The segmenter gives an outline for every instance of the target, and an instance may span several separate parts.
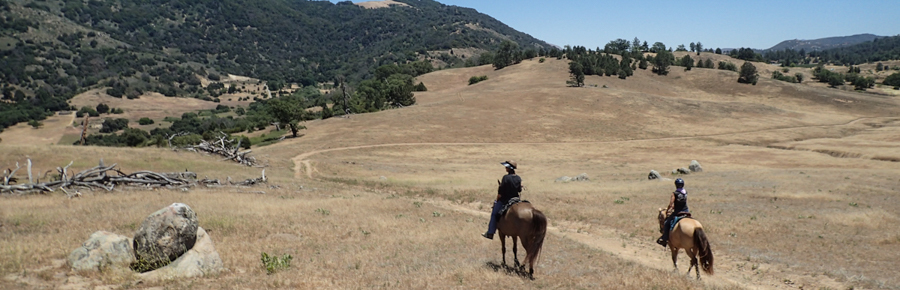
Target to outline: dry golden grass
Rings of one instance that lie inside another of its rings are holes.
[[[0,135],[2,139],[3,144],[15,144],[44,145],[57,144],[62,136],[76,134],[80,136],[80,130],[76,129],[72,125],[76,118],[74,113],[63,115],[56,114],[42,121],[43,125],[41,128],[34,128],[26,123],[21,123],[5,129]]]
[[[589,76],[586,88],[565,88],[566,62],[550,59],[543,63],[532,60],[497,71],[487,67],[445,70],[419,77],[430,90],[416,95],[419,105],[402,109],[306,123],[305,136],[254,150],[271,164],[266,173],[279,188],[97,193],[70,201],[58,195],[3,197],[0,263],[4,286],[29,288],[64,286],[75,282],[130,287],[201,288],[415,288],[495,288],[499,285],[521,288],[658,289],[774,289],[802,287],[806,289],[896,289],[900,283],[893,270],[900,266],[900,203],[895,196],[900,183],[898,140],[898,104],[894,98],[761,79],[757,87],[736,83],[737,73],[708,69],[676,70],[664,78],[641,70],[628,79]],[[216,277],[176,282],[140,283],[122,275],[78,275],[55,263],[96,230],[111,230],[128,235],[146,214],[173,202],[185,202],[194,207],[231,271]],[[489,203],[506,159],[517,159],[526,189],[522,195],[548,216],[551,228],[533,282],[492,267],[500,262],[499,243],[477,236],[485,230]],[[704,225],[716,256],[716,274],[698,282],[683,275],[689,262],[680,254],[679,272],[673,274],[669,253],[653,243],[657,235],[656,208],[665,206],[672,188],[670,171],[695,159],[702,163],[706,172],[686,176],[692,212]],[[239,167],[194,154],[155,150],[63,147],[1,147],[0,166],[28,155],[54,168],[74,158],[86,168],[96,163],[96,156],[108,156],[106,163],[125,162],[125,168],[176,171],[186,168],[218,179],[256,177],[258,169]],[[258,257],[261,253],[294,255],[291,269],[266,276]],[[557,177],[588,173],[589,182],[558,183]],[[646,181],[648,170],[656,169],[670,180]],[[468,87],[466,80],[473,75],[488,75],[488,80]],[[239,191],[266,191],[263,196]]]

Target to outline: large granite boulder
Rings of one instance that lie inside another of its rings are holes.
[[[141,278],[145,280],[164,280],[180,278],[186,278],[217,274],[225,270],[223,263],[213,244],[212,240],[203,228],[198,228],[197,233],[197,240],[192,249],[179,257],[166,266],[152,271],[140,274]]]
[[[132,268],[138,271],[144,272],[160,268],[177,259],[189,250],[193,248],[197,240],[198,224],[197,215],[187,204],[175,203],[168,207],[158,210],[147,217],[135,234],[133,244],[136,262]]]
[[[135,261],[131,240],[124,236],[105,231],[97,231],[90,236],[81,246],[70,253],[68,257],[68,263],[74,270],[83,271],[106,271],[110,269],[125,270]]]
[[[696,160],[692,160],[689,166],[690,171],[693,172],[702,172],[703,170],[703,169],[700,163]]]
[[[648,180],[657,180],[661,179],[661,177],[660,173],[655,170],[651,170],[649,174],[648,175]]]

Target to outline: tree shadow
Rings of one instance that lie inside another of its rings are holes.
[[[508,275],[513,275],[518,276],[525,279],[534,280],[533,276],[528,274],[530,273],[525,269],[524,264],[518,267],[511,267],[506,264],[499,264],[493,261],[485,262],[485,266],[491,269],[496,272],[502,271]]]

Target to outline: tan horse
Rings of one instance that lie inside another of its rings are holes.
[[[714,260],[710,245],[699,221],[686,217],[678,221],[675,226],[671,231],[669,235],[668,245],[671,250],[673,263],[677,271],[677,256],[680,249],[684,249],[686,253],[691,259],[691,265],[688,270],[687,274],[690,275],[691,269],[695,269],[696,274],[698,281],[700,278],[700,267],[705,272],[710,275],[714,274],[713,266]],[[658,214],[660,229],[662,232],[666,216],[666,210],[660,208]],[[700,263],[698,267],[698,254],[700,259]]]
[[[520,265],[517,255],[517,239],[521,239],[522,245],[526,252],[525,262],[529,265],[529,277],[533,278],[534,266],[538,258],[541,251],[546,232],[547,224],[547,220],[543,213],[535,208],[529,202],[521,202],[512,206],[498,221],[497,229],[501,240],[503,259],[503,265],[506,265],[505,255],[506,253],[506,237],[511,235],[513,242],[513,251],[515,267],[524,270],[524,265]]]

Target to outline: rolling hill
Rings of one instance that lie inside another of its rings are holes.
[[[405,0],[381,9],[369,9],[348,2],[269,0],[186,1],[29,1],[1,0],[0,6],[0,79],[5,80],[0,108],[0,129],[21,122],[43,119],[50,112],[71,109],[66,101],[77,93],[96,87],[111,87],[110,94],[119,97],[136,98],[146,92],[156,92],[168,96],[183,96],[213,100],[220,94],[201,86],[207,78],[214,81],[229,75],[239,75],[271,82],[311,85],[334,81],[340,75],[353,82],[371,77],[376,66],[427,59],[450,65],[462,66],[473,61],[473,54],[497,48],[502,41],[510,40],[525,48],[538,49],[550,46],[473,9],[446,5],[431,0],[419,1]],[[454,53],[453,48],[469,53]]]
[[[498,70],[486,66],[441,70],[417,77],[430,91],[417,93],[417,106],[306,122],[305,136],[254,149],[255,155],[268,161],[269,185],[255,188],[198,188],[187,191],[172,190],[112,192],[84,192],[82,199],[64,200],[61,194],[9,197],[3,211],[0,246],[11,250],[0,253],[1,286],[24,288],[57,288],[107,284],[215,288],[359,288],[363,287],[488,289],[504,283],[527,289],[560,288],[648,289],[653,288],[727,289],[846,288],[889,289],[900,283],[892,269],[899,267],[897,199],[900,119],[897,97],[839,90],[816,85],[788,83],[762,77],[756,86],[736,83],[737,72],[698,68],[686,71],[673,67],[666,77],[639,69],[630,78],[587,76],[584,87],[567,87],[568,63],[550,58],[543,62],[533,59]],[[70,271],[61,258],[92,232],[103,229],[128,235],[144,214],[175,201],[191,204],[231,273],[188,281],[147,282],[125,274],[105,273],[88,276]],[[497,179],[503,172],[499,162],[515,158],[526,189],[522,194],[550,219],[547,240],[533,280],[519,278],[514,268],[502,265],[498,242],[481,239]],[[0,144],[0,166],[10,167],[30,156],[39,173],[74,159],[73,171],[94,166],[99,156],[128,170],[181,171],[188,169],[212,178],[258,175],[257,168],[247,168],[189,152],[155,148],[116,148],[57,146],[17,146]],[[672,272],[671,253],[652,242],[659,236],[656,209],[665,205],[675,177],[686,179],[693,216],[702,222],[715,252],[716,274],[696,281],[684,277],[685,255],[679,254],[680,271]],[[260,252],[293,255],[299,263],[269,276],[259,262]],[[693,159],[703,164],[704,171],[685,175],[671,174],[671,169],[685,166]],[[782,67],[755,62],[762,76]],[[556,181],[582,172],[590,178],[583,182]],[[700,58],[739,62],[724,55],[701,53]],[[646,180],[651,168],[662,172],[664,180]],[[469,77],[487,75],[486,80],[469,86]],[[789,73],[806,72],[807,68],[791,68]]]
[[[796,39],[783,41],[767,49],[768,51],[773,51],[789,49],[798,51],[802,49],[806,51],[826,50],[836,48],[849,46],[873,40],[884,37],[871,34],[859,34],[855,35],[835,37],[831,37],[808,40],[800,40]]]

